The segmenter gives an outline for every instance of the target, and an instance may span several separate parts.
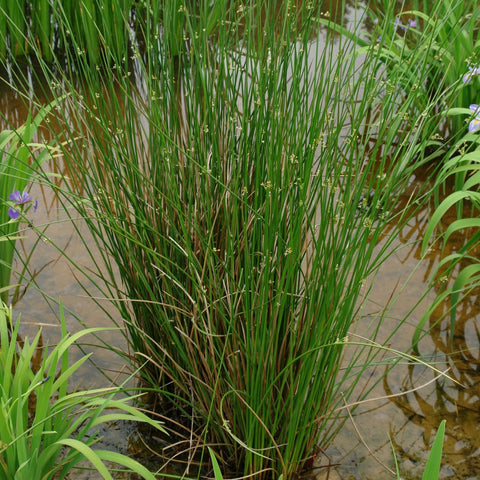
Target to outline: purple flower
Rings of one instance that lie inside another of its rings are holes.
[[[472,80],[473,76],[477,76],[480,75],[480,65],[476,67],[469,66],[468,69],[470,70],[464,75],[462,80],[464,84],[468,84]]]
[[[34,200],[33,199],[28,192],[24,191],[21,194],[19,190],[15,190],[8,198],[15,203],[13,207],[9,208],[8,213],[9,217],[14,220],[18,219],[20,215],[26,207],[32,205],[35,212],[38,206],[38,201]]]
[[[396,17],[393,23],[395,27],[398,27],[404,30],[406,30],[407,27],[403,25],[403,24],[399,18],[397,17]]]
[[[402,22],[398,17],[396,17],[393,23],[395,27],[397,27],[403,30],[403,31],[407,31],[409,27],[410,28],[415,28],[417,27],[417,23],[416,20],[412,19],[408,19],[407,23],[405,26]]]
[[[479,129],[480,129],[480,106],[476,104],[471,104],[469,108],[475,114],[475,118],[474,119],[470,121],[468,129],[471,134]]]

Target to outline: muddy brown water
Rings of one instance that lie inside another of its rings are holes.
[[[358,392],[378,382],[368,395],[371,401],[361,404],[340,430],[334,442],[321,457],[315,474],[321,478],[360,480],[395,478],[387,469],[394,469],[393,448],[397,457],[403,479],[421,478],[433,437],[442,419],[447,419],[443,461],[440,479],[474,479],[480,477],[480,307],[475,291],[460,305],[454,337],[450,345],[448,320],[440,320],[420,344],[421,353],[435,362],[438,369],[445,370],[458,384],[444,377],[437,378],[433,370],[417,365],[398,365],[379,382],[386,368],[381,364],[366,371],[359,385]],[[78,220],[78,231],[72,228],[60,206],[53,201],[49,191],[37,185],[31,188],[40,205],[34,217],[35,225],[43,229],[52,242],[39,241],[31,262],[31,269],[36,272],[37,287],[29,288],[15,310],[21,316],[24,334],[31,334],[42,324],[44,342],[53,343],[59,338],[58,307],[40,292],[45,292],[55,300],[61,299],[66,311],[67,326],[71,332],[80,329],[79,319],[87,326],[113,326],[110,317],[86,295],[68,261],[61,256],[55,244],[82,267],[91,266],[91,260],[79,236],[88,237],[89,233]],[[460,235],[452,238],[445,251],[433,247],[422,260],[420,246],[430,212],[425,208],[417,212],[395,240],[396,251],[380,268],[367,306],[355,326],[356,333],[368,332],[372,321],[382,313],[384,317],[377,339],[388,338],[401,319],[408,317],[408,322],[388,341],[392,348],[408,352],[415,327],[424,310],[436,298],[434,289],[426,294],[433,270],[442,256],[458,249],[466,239]],[[125,377],[128,370],[119,356],[103,348],[86,345],[86,351],[92,351],[96,366],[88,363],[72,380],[72,386],[79,388],[98,388],[108,385],[108,379],[99,373],[97,366],[114,378],[119,371]],[[23,100],[9,89],[2,87],[0,91],[0,111],[13,125],[22,125],[27,115]],[[104,446],[128,453],[131,427],[116,424],[102,431]],[[102,333],[103,340],[121,349],[127,348],[125,340],[119,330]],[[22,245],[27,253],[36,239],[34,232],[28,231]],[[427,181],[426,173],[411,178],[411,188]],[[115,317],[115,312],[106,301],[100,300],[101,305]],[[448,303],[439,307],[435,321],[448,309]],[[87,281],[85,286],[95,295],[95,286]],[[97,478],[93,473],[75,478]],[[402,201],[407,201],[410,192],[406,192]],[[453,221],[453,214],[445,223]]]

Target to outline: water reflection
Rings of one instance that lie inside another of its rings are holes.
[[[445,467],[441,478],[461,479],[471,477],[472,472],[479,471],[472,467],[480,465],[480,399],[480,332],[478,324],[479,312],[478,294],[472,294],[460,305],[453,337],[451,341],[449,320],[441,320],[448,312],[448,305],[443,305],[431,319],[431,327],[429,334],[434,346],[435,360],[440,361],[443,369],[449,367],[448,374],[457,384],[445,378],[438,378],[427,391],[420,390],[405,396],[394,397],[390,400],[402,411],[409,422],[423,429],[424,445],[429,446],[436,429],[442,419],[447,419],[447,425],[444,450]],[[431,376],[432,372],[417,366],[410,365],[402,383],[402,389],[409,390],[418,385],[418,378]],[[413,457],[415,462],[422,462],[424,455],[417,455],[404,445],[394,440],[397,436],[392,430],[392,437],[396,450]],[[390,385],[388,375],[383,382],[386,394],[391,394],[398,388]]]
[[[357,428],[377,458],[393,469],[392,445],[399,460],[400,470],[404,478],[421,478],[434,436],[442,419],[447,419],[443,463],[440,479],[476,478],[480,468],[480,288],[469,293],[458,306],[455,328],[451,334],[448,298],[436,309],[425,328],[429,330],[420,343],[420,352],[440,370],[446,371],[451,380],[421,365],[409,363],[392,368],[383,366],[370,370],[365,376],[365,384],[377,381],[385,374],[383,380],[370,392],[369,397],[383,399],[360,406],[354,415],[355,429],[348,420],[328,453],[330,462],[341,464],[335,468],[343,479],[366,479],[388,478],[389,474],[372,456],[358,435]],[[409,352],[414,329],[425,310],[434,300],[443,283],[438,282],[419,304],[419,299],[427,290],[439,261],[447,255],[459,250],[469,239],[465,232],[455,234],[444,248],[438,243],[422,258],[420,245],[430,216],[429,207],[418,208],[413,203],[414,215],[400,233],[394,246],[397,250],[381,268],[373,292],[371,308],[360,322],[357,331],[366,331],[372,318],[393,298],[378,336],[389,341],[390,346]],[[411,201],[412,193],[431,188],[431,175],[435,166],[428,166],[411,179],[409,187],[404,193],[399,209],[404,208]],[[457,218],[453,209],[443,220],[443,229]],[[411,320],[391,337],[400,319],[406,316]],[[409,278],[406,288],[399,287]]]

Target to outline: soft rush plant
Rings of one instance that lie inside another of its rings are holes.
[[[113,462],[124,466],[127,471],[136,472],[146,479],[155,479],[154,475],[136,461],[116,452],[91,448],[98,440],[98,427],[106,422],[123,420],[148,423],[155,429],[162,430],[160,425],[129,404],[130,397],[118,398],[122,388],[114,387],[68,393],[68,380],[81,366],[88,359],[89,355],[84,356],[73,364],[69,365],[69,351],[75,343],[89,334],[99,332],[101,328],[85,329],[73,335],[68,335],[63,315],[61,319],[62,337],[58,344],[49,348],[40,345],[41,330],[31,341],[27,338],[17,342],[20,323],[18,319],[14,322],[12,309],[3,305],[0,310],[0,480],[33,480],[64,479],[81,460],[89,460],[104,479],[113,479],[103,461]],[[38,354],[41,349],[41,363],[36,370],[33,360]]]
[[[12,1],[0,0],[0,58],[9,57],[13,59],[23,56],[36,49],[38,54],[46,61],[51,62],[56,54],[62,55],[75,44],[74,55],[80,57],[85,56],[92,65],[98,66],[103,58],[108,64],[124,61],[129,38],[129,21],[134,3],[141,11],[141,3],[130,0],[81,0],[73,2],[69,0],[18,0]]]
[[[422,478],[422,480],[438,480],[440,471],[444,437],[445,429],[445,420],[442,421],[436,434],[425,468]],[[225,480],[219,464],[212,449],[208,448],[215,480]],[[396,468],[397,480],[402,480],[401,474],[398,468],[398,464],[395,453],[393,451]]]
[[[312,36],[320,3],[266,2],[225,2],[217,2],[213,17],[208,1],[178,4],[184,30],[182,43],[167,41],[160,27],[155,35],[144,35],[145,47],[134,53],[133,71],[142,72],[132,82],[130,73],[116,67],[108,77],[85,65],[82,91],[65,77],[63,84],[71,94],[64,100],[59,138],[70,172],[65,197],[83,216],[105,261],[96,271],[126,322],[132,349],[140,363],[148,362],[141,374],[155,390],[162,407],[174,406],[189,433],[183,447],[191,452],[208,444],[214,446],[223,465],[242,474],[265,478],[290,477],[299,472],[320,446],[330,442],[339,424],[329,420],[357,382],[362,369],[354,360],[340,370],[344,343],[368,293],[367,282],[388,255],[389,245],[408,216],[396,201],[422,157],[423,135],[435,132],[428,107],[415,122],[407,121],[417,98],[402,94],[404,69],[393,70],[387,80],[378,67],[383,51],[371,45],[359,62],[352,53],[355,45],[329,28]],[[397,222],[381,245],[376,245],[394,216]],[[426,78],[428,69],[417,71]]]

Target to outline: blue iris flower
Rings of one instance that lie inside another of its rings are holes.
[[[476,67],[469,66],[468,69],[470,70],[464,75],[462,80],[464,84],[466,84],[470,83],[474,76],[476,76],[480,75],[480,65]]]
[[[32,205],[35,212],[38,206],[38,201],[33,199],[28,192],[24,191],[21,194],[19,190],[15,190],[8,198],[14,203],[13,207],[9,208],[8,213],[9,217],[14,220],[18,219],[21,214],[27,207]]]

